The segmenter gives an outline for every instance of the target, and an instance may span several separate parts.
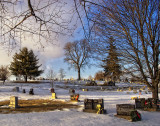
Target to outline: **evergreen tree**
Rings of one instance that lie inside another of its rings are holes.
[[[109,51],[107,58],[102,61],[103,63],[102,67],[104,68],[104,73],[105,71],[104,76],[108,78],[109,78],[113,81],[115,81],[119,79],[122,72],[121,73],[121,68],[119,64],[118,53],[116,52],[117,50],[115,45],[114,44],[114,40],[113,38],[109,38],[109,45],[110,43],[109,48],[108,52]]]
[[[5,80],[9,77],[9,73],[8,66],[5,66],[1,65],[0,68],[0,80],[4,81],[3,82],[4,85]]]
[[[11,70],[11,71],[13,75],[18,76],[20,75],[24,77],[25,82],[27,82],[27,78],[29,77],[30,78],[39,76],[39,75],[44,72],[41,70],[39,70],[39,68],[41,65],[39,67],[38,63],[39,59],[37,59],[37,56],[35,56],[32,50],[28,50],[25,46],[22,50],[21,49],[19,55],[17,52],[13,57],[13,63],[12,61],[9,69]]]

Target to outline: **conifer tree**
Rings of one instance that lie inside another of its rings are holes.
[[[109,78],[113,81],[115,81],[119,79],[122,72],[121,73],[121,68],[119,64],[118,53],[116,52],[117,50],[115,45],[114,44],[114,40],[111,36],[111,38],[109,38],[109,45],[110,43],[109,47],[108,54],[107,58],[102,61],[103,63],[102,67],[104,68],[104,73],[105,71],[104,76],[108,78]]]
[[[16,53],[13,57],[13,62],[11,62],[10,68],[8,69],[10,69],[12,74],[16,76],[19,76],[20,75],[24,77],[25,82],[27,82],[27,78],[30,77],[30,78],[32,77],[36,77],[40,75],[42,72],[43,74],[43,70],[39,70],[39,67],[42,65],[38,65],[39,58],[38,60],[37,57],[38,56],[35,56],[32,50],[28,50],[25,46],[21,51],[20,49],[20,53]]]

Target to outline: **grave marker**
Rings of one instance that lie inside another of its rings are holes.
[[[18,97],[14,96],[11,96],[10,99],[10,103],[9,107],[17,109],[15,108],[18,108]]]
[[[16,87],[12,89],[14,90],[12,91],[19,92],[19,87]]]
[[[34,91],[32,87],[29,92],[30,95],[34,95]]]
[[[103,99],[85,99],[84,102],[84,107],[83,112],[95,113],[100,114],[105,114],[106,112],[106,110],[104,110],[104,104]]]
[[[135,111],[135,105],[129,104],[118,104],[116,105],[117,111],[117,115],[114,115],[117,117],[126,119],[130,121],[140,121],[141,120],[141,116],[139,112],[138,113],[136,109]]]

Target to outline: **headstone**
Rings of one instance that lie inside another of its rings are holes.
[[[11,96],[10,99],[10,105],[8,105],[12,108],[16,108],[14,109],[18,108],[18,97],[14,96]]]
[[[26,93],[25,89],[23,89],[22,92],[25,93]]]
[[[56,93],[52,93],[52,99],[56,99]]]
[[[130,121],[140,121],[141,119],[141,114],[136,110],[135,109],[135,105],[129,104],[118,104],[116,105],[117,111],[117,115],[114,115],[117,117],[126,119]]]
[[[115,82],[111,81],[107,82],[103,82],[105,83],[102,85],[107,86],[115,86]]]
[[[54,93],[54,88],[51,88],[51,93]]]
[[[135,93],[136,95],[137,91],[136,89],[135,89],[133,89],[133,93]]]
[[[89,81],[91,82],[87,82],[86,86],[97,86],[97,83],[94,81]]]
[[[12,89],[14,90],[12,91],[19,92],[19,87],[16,87]]]
[[[93,113],[102,114],[106,113],[106,110],[104,110],[104,104],[103,99],[85,99],[84,102],[84,107],[83,111],[85,112],[89,112]]]
[[[133,87],[129,87],[129,91],[132,91],[133,89]]]
[[[88,91],[88,89],[82,89],[82,91]]]
[[[32,87],[29,92],[30,95],[34,95],[34,91]]]
[[[140,99],[135,99],[135,105],[136,109],[144,109],[145,105],[145,98],[138,98]]]
[[[116,107],[117,111],[117,115],[125,115],[129,116],[131,113],[131,111],[135,110],[135,105],[129,104],[117,104]]]
[[[71,94],[75,94],[75,90],[73,89],[69,89],[69,93]]]

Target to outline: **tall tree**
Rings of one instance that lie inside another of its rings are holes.
[[[81,1],[85,11],[88,13],[86,17],[90,22],[91,20],[90,24],[94,24],[94,29],[92,29],[95,34],[96,32],[98,36],[95,38],[104,39],[107,37],[114,36],[116,39],[116,46],[119,52],[121,52],[121,61],[123,64],[123,71],[127,72],[131,76],[139,78],[151,89],[153,98],[158,98],[158,84],[160,81],[160,71],[158,70],[158,66],[160,63],[160,43],[159,39],[160,33],[160,4],[159,0],[100,0],[98,1],[84,0]]]
[[[81,80],[81,68],[82,68],[88,65],[89,64],[89,60],[91,55],[90,54],[90,48],[88,43],[84,38],[83,40],[71,42],[66,43],[65,47],[64,48],[65,52],[65,56],[64,61],[68,62],[71,66],[72,67],[74,67],[77,71],[78,69],[78,80]]]
[[[39,67],[42,65],[38,65],[39,58],[38,60],[37,57],[38,56],[35,56],[32,50],[28,50],[25,46],[21,51],[20,49],[19,55],[17,52],[13,57],[13,63],[12,61],[9,69],[11,70],[11,71],[13,75],[17,76],[22,75],[24,78],[25,82],[27,82],[27,78],[30,77],[30,78],[32,77],[36,77],[40,75],[43,71],[44,70],[39,70]]]
[[[65,76],[65,72],[63,68],[62,67],[59,71],[60,76],[60,80],[63,80]]]
[[[3,64],[0,68],[0,80],[4,81],[3,82],[3,85],[4,83],[9,76],[9,73],[8,66],[3,66]]]
[[[97,80],[103,81],[104,79],[104,72],[102,71],[98,71],[95,75],[94,79]]]
[[[119,64],[118,53],[116,49],[116,47],[114,43],[114,39],[111,37],[110,39],[109,37],[109,41],[110,47],[109,45],[108,55],[106,59],[102,60],[103,64],[102,66],[104,69],[104,76],[111,79],[111,80],[115,82],[116,80],[120,79],[120,76],[122,72],[121,73],[121,68]]]

